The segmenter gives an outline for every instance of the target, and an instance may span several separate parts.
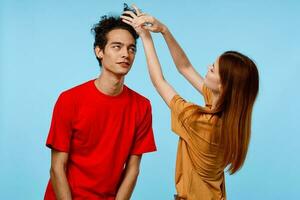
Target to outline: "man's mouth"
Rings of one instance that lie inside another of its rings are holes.
[[[130,66],[130,63],[128,62],[118,62],[117,64],[121,65],[122,67],[126,67],[126,68]]]

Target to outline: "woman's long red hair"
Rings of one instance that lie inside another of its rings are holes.
[[[232,174],[239,170],[242,167],[246,157],[250,140],[251,132],[251,122],[253,106],[258,93],[259,85],[259,77],[257,68],[254,62],[246,56],[238,52],[232,51],[228,51],[219,56],[219,71],[222,88],[221,94],[215,109],[209,111],[201,107],[194,108],[196,106],[188,107],[183,113],[191,109],[195,110],[193,113],[184,119],[190,121],[196,118],[201,114],[208,113],[216,114],[221,121],[220,138],[221,138],[220,147],[223,149],[224,157],[223,161],[224,167],[229,166],[228,171]],[[182,118],[184,115],[180,115]]]

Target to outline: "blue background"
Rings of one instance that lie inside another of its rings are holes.
[[[226,175],[227,196],[229,200],[234,199],[250,200],[300,199],[299,169],[300,159],[299,103],[300,43],[300,1],[294,0],[281,1],[277,0],[251,1],[226,0],[222,1],[185,1],[163,0],[140,1],[134,1],[145,12],[150,13],[167,24],[188,55],[192,63],[203,76],[206,72],[207,65],[213,62],[219,54],[227,50],[238,50],[253,58],[259,67],[260,77],[260,89],[253,116],[253,132],[248,156],[243,169],[233,176]],[[95,0],[79,1],[63,0],[44,1],[34,0],[0,0],[0,155],[0,200],[42,199],[49,176],[50,150],[45,147],[53,106],[60,92],[69,88],[98,76],[99,68],[92,49],[93,39],[90,29],[104,14],[120,14],[123,1]],[[153,107],[153,123],[158,152],[144,155],[139,179],[132,200],[171,199],[175,192],[174,181],[174,172],[177,142],[178,138],[170,131],[170,114],[167,107],[149,82],[143,50],[139,40],[138,51],[134,65],[126,80],[127,85],[150,99]],[[182,96],[191,101],[203,104],[202,98],[177,72],[161,35],[155,33],[154,37],[157,49],[166,77]]]

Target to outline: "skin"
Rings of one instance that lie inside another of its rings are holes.
[[[215,107],[220,94],[221,89],[221,85],[219,75],[219,69],[218,58],[214,64],[209,66],[207,74],[204,78],[197,72],[182,49],[166,26],[152,16],[141,13],[139,9],[134,5],[137,15],[130,11],[125,11],[125,13],[132,17],[121,16],[124,22],[132,26],[137,32],[140,36],[142,40],[145,52],[149,74],[152,82],[154,86],[167,105],[170,106],[170,101],[177,93],[174,89],[164,78],[158,58],[155,49],[151,35],[148,31],[154,32],[158,32],[162,34],[167,44],[172,57],[177,69],[193,86],[197,90],[202,94],[203,93],[202,89],[204,84],[210,89],[212,90],[212,108]],[[151,26],[144,26],[145,22],[153,24]]]
[[[129,72],[133,63],[135,56],[135,49],[136,51],[135,41],[133,37],[127,30],[120,29],[116,29],[111,31],[106,35],[108,40],[106,45],[103,50],[98,47],[95,48],[95,53],[98,58],[101,59],[102,65],[102,70],[100,76],[95,80],[95,84],[98,89],[102,92],[108,95],[114,96],[120,94],[123,88],[124,80],[125,75]]]
[[[67,162],[68,158],[68,153],[52,150],[51,153],[51,160],[50,177],[54,192],[55,192],[56,198],[58,200],[70,200],[72,199],[70,190],[66,175]]]
[[[121,93],[123,89],[125,76],[130,70],[134,60],[136,48],[134,37],[126,30],[120,29],[116,29],[109,32],[107,36],[108,41],[103,50],[98,47],[95,48],[95,53],[98,58],[101,59],[102,65],[101,73],[94,83],[98,90],[107,95],[115,96]],[[66,172],[69,153],[52,150],[51,157],[51,162],[50,177],[57,200],[71,200],[72,198],[70,188],[67,179]],[[129,200],[131,196],[137,180],[142,155],[130,155],[125,167],[125,175],[123,179],[116,195],[116,200]]]
[[[208,66],[208,70],[206,75],[204,79],[204,84],[213,91],[218,93],[220,85],[219,69],[218,58],[213,64]]]

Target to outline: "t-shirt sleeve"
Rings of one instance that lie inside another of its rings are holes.
[[[188,107],[193,105],[195,105],[189,102],[188,102],[184,99],[178,95],[175,95],[171,100],[170,104],[171,114],[171,127],[172,131],[185,140],[188,141],[190,140],[190,136],[188,135],[186,131],[183,131],[184,128],[183,123],[181,118],[179,118],[180,114]],[[187,112],[184,113],[187,114]]]
[[[72,120],[73,112],[74,108],[73,108],[71,99],[69,94],[63,93],[59,96],[59,97],[54,107],[51,124],[48,136],[46,143],[46,146],[52,149],[59,151],[65,152],[69,152],[70,144],[72,133]]]
[[[144,153],[155,151],[156,151],[156,147],[153,133],[152,124],[152,116],[151,105],[149,101],[147,101],[146,108],[145,112],[144,112],[138,125],[132,150],[131,149],[131,154],[134,155],[140,155]]]

